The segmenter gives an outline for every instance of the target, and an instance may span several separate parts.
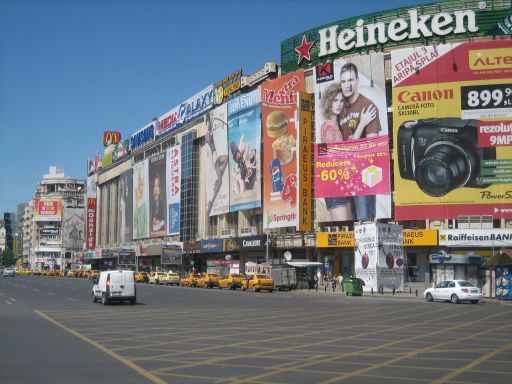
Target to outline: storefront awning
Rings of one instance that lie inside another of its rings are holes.
[[[292,261],[285,264],[287,264],[294,267],[302,267],[315,266],[319,266],[323,264],[321,262],[303,261]]]
[[[512,249],[509,249],[503,248],[497,252],[490,258],[485,262],[481,266],[485,268],[490,268],[495,267],[499,265],[511,265],[512,263]]]

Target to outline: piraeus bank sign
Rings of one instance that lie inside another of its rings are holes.
[[[404,8],[391,10],[387,12],[364,15],[360,17],[343,20],[302,33],[283,41],[281,45],[281,59],[284,72],[291,72],[299,68],[348,54],[396,46],[408,41],[412,44],[416,41],[420,42],[427,41],[436,42],[463,37],[492,36],[508,33],[502,26],[504,21],[509,19],[511,11],[510,6],[498,1],[465,2],[463,9],[459,0],[427,5],[411,9]]]

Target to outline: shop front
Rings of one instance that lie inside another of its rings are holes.
[[[432,283],[434,286],[443,281],[448,280],[466,280],[481,288],[482,288],[483,272],[481,268],[484,258],[481,256],[470,253],[468,254],[451,254],[441,249],[437,254],[430,254],[430,272]]]
[[[199,265],[200,263],[201,241],[187,242],[183,242],[183,255],[182,262],[183,276],[196,270],[196,265]]]
[[[162,251],[163,247],[162,244],[149,244],[145,245],[141,245],[139,248],[139,254],[137,262],[137,270],[148,272],[152,271],[161,270],[161,263]]]
[[[237,239],[240,256],[240,262],[239,271],[243,273],[251,275],[255,273],[265,273],[272,258],[273,254],[270,250],[271,246],[267,247],[267,237],[263,234],[258,236],[251,236],[241,237]]]
[[[233,268],[240,263],[239,248],[237,239],[215,239],[201,240],[200,257],[196,266],[197,272],[220,273],[226,273],[226,270]]]
[[[434,229],[429,230],[425,229],[403,229],[403,243],[406,252],[405,269],[405,282],[409,282],[413,283],[418,282],[425,282],[429,269],[429,254],[432,254],[433,247],[437,247],[438,243],[438,231]]]
[[[351,230],[344,232],[318,232],[316,240],[316,244],[318,251],[318,261],[323,262],[323,269],[322,274],[326,273],[335,276],[341,274],[344,276],[354,275],[354,234]]]

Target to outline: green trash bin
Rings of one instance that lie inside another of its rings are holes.
[[[349,277],[344,280],[343,285],[344,283],[344,289],[347,295],[357,296],[361,296],[363,292],[364,281],[362,279],[351,277]]]

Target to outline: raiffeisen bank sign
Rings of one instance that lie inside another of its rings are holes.
[[[345,19],[298,34],[281,43],[281,66],[284,74],[300,68],[304,68],[342,56],[357,53],[365,53],[371,50],[387,49],[399,46],[427,43],[434,43],[480,37],[490,37],[501,35],[510,35],[512,31],[512,3],[495,0],[463,2],[456,0],[419,6],[412,8],[402,8]]]
[[[434,35],[443,36],[450,34],[476,33],[479,29],[476,23],[475,11],[470,10],[453,12],[453,14],[443,12],[432,15],[419,15],[417,9],[410,9],[408,18],[396,18],[387,24],[380,22],[368,24],[362,19],[357,19],[355,28],[339,30],[338,24],[319,30],[319,58],[340,51],[348,51],[355,47],[360,48],[382,44],[386,44],[389,40],[399,42],[408,39],[418,39],[424,37],[430,37]]]

